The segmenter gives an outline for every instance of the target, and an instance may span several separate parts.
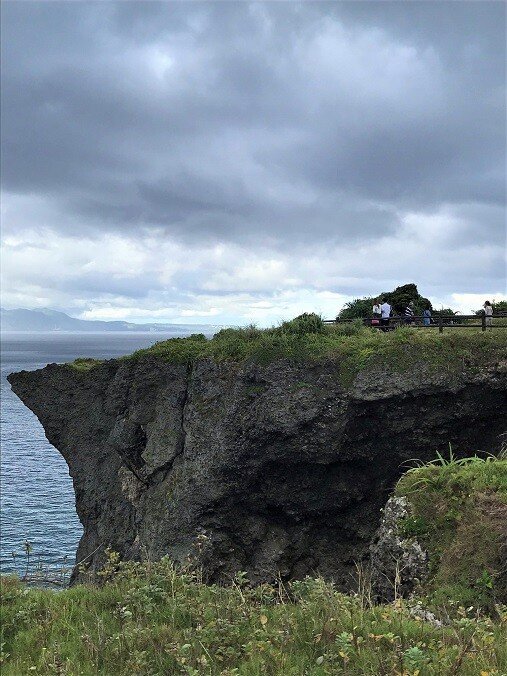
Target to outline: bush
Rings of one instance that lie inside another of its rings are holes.
[[[292,320],[283,322],[277,332],[284,334],[291,334],[301,336],[308,334],[319,334],[324,332],[325,325],[321,317],[314,313],[304,313]]]
[[[452,323],[455,324],[461,324],[465,321],[460,317],[458,313],[450,308],[443,308],[439,310],[433,310],[433,320],[437,321],[440,316],[444,317],[443,321],[443,325]]]
[[[375,299],[372,297],[362,297],[364,298],[354,300],[347,303],[341,311],[339,312],[338,319],[358,319],[371,317],[373,304]]]
[[[326,326],[326,331],[329,335],[334,337],[343,336],[355,336],[359,334],[368,335],[369,331],[365,330],[371,327],[365,327],[364,321],[361,319],[355,319],[350,322],[333,324]]]
[[[88,358],[82,357],[84,358],[78,358],[73,361],[75,362],[70,363],[69,366],[74,369],[78,371],[88,371],[98,365],[103,361],[92,358]]]

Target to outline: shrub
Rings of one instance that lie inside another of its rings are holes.
[[[344,308],[339,312],[338,319],[358,319],[371,317],[373,304],[375,299],[372,297],[364,297],[360,299],[355,299],[345,304]]]
[[[494,314],[507,315],[507,301],[498,301],[493,303],[493,310]],[[484,308],[479,308],[474,314],[479,316],[484,314]]]
[[[323,333],[325,328],[325,324],[320,316],[314,313],[303,313],[292,320],[283,322],[277,332],[284,334],[292,334],[302,336],[308,334],[316,334]]]

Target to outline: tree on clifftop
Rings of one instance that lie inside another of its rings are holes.
[[[416,284],[411,283],[397,287],[393,291],[381,293],[374,297],[366,297],[359,299],[355,299],[345,305],[338,315],[339,319],[344,319],[367,318],[371,316],[373,303],[377,297],[386,301],[392,306],[395,313],[402,314],[409,303],[414,302],[415,315],[421,315],[424,309],[428,307],[432,310],[432,305],[430,301],[419,294]]]
[[[350,302],[348,302],[340,312],[337,318],[344,319],[353,319],[370,317],[372,312],[372,308],[374,300],[372,297],[365,297],[361,299],[356,299]]]

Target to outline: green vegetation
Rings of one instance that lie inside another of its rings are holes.
[[[406,676],[503,674],[507,673],[507,612],[497,622],[461,608],[444,628],[412,616],[409,607],[402,599],[385,606],[371,606],[366,592],[353,596],[345,596],[319,578],[285,584],[249,586],[244,574],[238,574],[230,586],[204,585],[196,572],[176,570],[166,558],[157,564],[120,563],[113,553],[103,573],[106,583],[102,586],[78,586],[61,592],[26,588],[13,578],[3,578],[1,611],[3,631],[1,659],[3,676],[19,676],[23,674],[57,674],[71,676],[103,676],[187,674],[228,676],[362,674],[397,674]]]
[[[501,331],[482,332],[478,329],[448,331],[443,334],[403,326],[394,331],[385,333],[363,326],[361,321],[341,324],[327,325],[316,315],[306,314],[268,330],[254,327],[222,329],[210,340],[199,334],[159,342],[122,359],[133,361],[152,356],[168,362],[189,365],[200,359],[211,359],[217,362],[253,362],[264,364],[283,359],[293,362],[331,362],[337,366],[343,386],[350,385],[359,371],[380,366],[400,372],[424,366],[446,373],[466,368],[479,368],[507,358],[507,342]],[[91,359],[79,359],[69,366],[80,371],[88,371],[101,362]]]
[[[262,330],[251,327],[244,329],[227,329],[219,332],[209,341],[190,338],[179,338],[161,342],[147,349],[135,353],[127,359],[139,359],[150,354],[170,362],[189,364],[198,359],[210,358],[216,361],[244,362],[249,361],[265,364],[278,359],[284,359],[294,362],[332,362],[337,365],[344,385],[351,383],[359,371],[378,365],[402,372],[425,364],[444,373],[465,367],[472,368],[490,364],[507,356],[507,344],[503,335],[493,332],[484,333],[471,329],[466,333],[450,332],[442,334],[403,327],[388,333],[383,333],[355,324],[322,325],[318,332],[299,333],[288,331],[286,327]]]
[[[432,317],[434,322],[437,322],[439,317],[442,316],[442,322],[444,325],[453,324],[459,324],[470,323],[470,320],[466,320],[461,317],[458,312],[455,311],[450,308],[444,308],[437,310],[432,310]]]
[[[377,298],[369,297],[364,297],[362,298],[358,298],[345,304],[343,308],[339,313],[337,318],[349,320],[350,319],[356,319],[371,318],[373,305]],[[379,300],[384,297],[379,296]]]
[[[86,358],[78,358],[68,365],[70,367],[76,370],[85,372],[90,370],[94,367],[102,363],[103,361],[92,358]]]
[[[507,458],[479,457],[456,459],[450,454],[449,461],[440,457],[437,461],[411,469],[399,480],[395,494],[406,496],[412,507],[412,516],[406,519],[402,528],[404,537],[415,537],[430,554],[430,578],[423,588],[431,603],[438,606],[458,603],[492,612],[497,600],[507,602],[507,572],[504,565],[507,560]]]

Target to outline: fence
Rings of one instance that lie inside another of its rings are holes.
[[[404,316],[397,316],[389,317],[389,325],[378,325],[372,326],[372,318],[365,318],[362,320],[365,326],[369,326],[383,330],[391,330],[401,326],[410,326],[414,328],[427,329],[437,329],[441,334],[444,329],[455,328],[480,328],[484,331],[495,328],[507,328],[507,315],[504,313],[500,314],[492,314],[490,323],[487,322],[488,318],[484,314],[478,315],[439,315],[431,318],[429,324],[424,324],[424,316],[414,316],[409,323]],[[344,319],[337,318],[323,321],[328,324],[342,324],[355,322],[355,319]],[[502,322],[494,321],[500,319],[505,320]]]

